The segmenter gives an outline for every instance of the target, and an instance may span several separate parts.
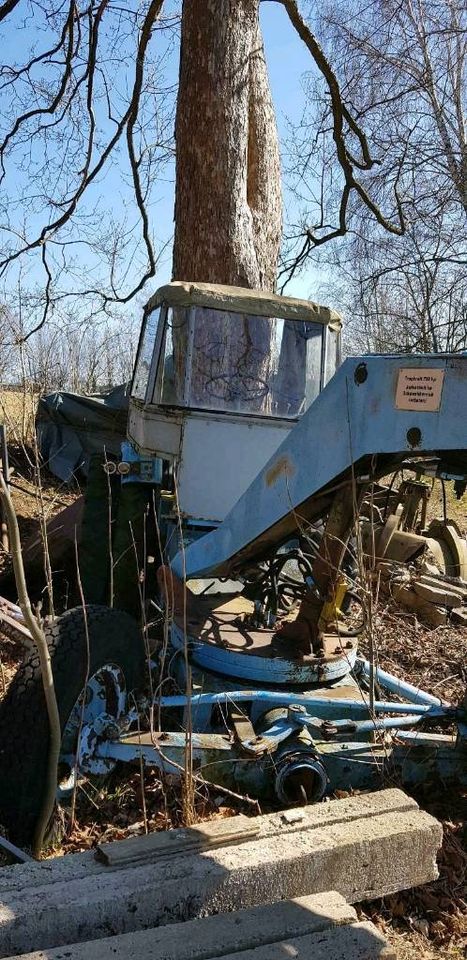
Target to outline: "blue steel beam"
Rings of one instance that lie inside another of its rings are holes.
[[[446,702],[437,697],[422,690],[403,680],[388,673],[380,668],[376,668],[374,673],[376,682],[391,693],[404,698],[411,703],[416,704],[424,704],[434,706],[441,706],[446,705]],[[366,677],[370,677],[371,667],[368,661],[358,657],[356,667],[360,669]]]
[[[318,756],[325,767],[329,780],[328,792],[338,789],[361,788],[374,786],[386,767],[391,771],[394,765],[401,769],[404,782],[418,783],[427,776],[436,772],[447,780],[454,779],[467,784],[467,767],[465,761],[465,752],[448,736],[400,731],[392,721],[396,738],[392,744],[377,744],[351,739],[337,741],[310,739],[309,743],[293,736],[293,725],[284,720],[273,725],[267,732],[273,754],[255,757],[242,754],[241,747],[217,735],[194,736],[194,758],[197,763],[197,772],[206,780],[243,793],[265,798],[274,795],[278,760],[284,759],[284,752],[296,755],[298,749],[305,756]],[[116,761],[131,762],[138,759],[167,773],[176,774],[183,771],[186,747],[185,734],[167,733],[162,740],[155,735],[153,742],[138,743],[134,737],[96,743],[93,755],[88,761],[87,772],[102,772],[102,763],[112,766]],[[357,724],[354,736],[370,732],[367,722]]]
[[[369,705],[363,701],[349,698],[315,697],[305,694],[258,689],[260,690],[243,690],[192,695],[191,699],[183,694],[169,695],[158,697],[155,703],[162,708],[190,706],[192,710],[199,706],[220,704],[231,705],[241,702],[262,702],[271,707],[281,705],[301,705],[310,710],[319,710],[331,717],[336,714],[336,709],[351,709],[358,713],[369,714]],[[463,718],[464,712],[452,706],[376,701],[374,705],[374,713],[395,713],[415,715],[427,718]]]
[[[240,569],[243,563],[257,559],[295,533],[302,523],[320,515],[335,486],[369,472],[371,464],[376,473],[399,463],[408,456],[427,454],[441,456],[445,472],[454,452],[456,476],[467,476],[467,457],[459,464],[459,451],[467,452],[467,418],[463,415],[467,407],[467,355],[373,356],[347,359],[217,529],[186,547],[184,562],[180,551],[171,564],[178,576],[199,577],[228,575]],[[417,387],[416,377],[420,377],[420,390],[402,399],[398,373],[405,370]],[[429,377],[434,378],[433,398],[430,394]]]

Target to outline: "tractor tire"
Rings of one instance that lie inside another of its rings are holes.
[[[0,825],[7,829],[10,839],[19,845],[30,846],[45,793],[49,735],[49,725],[38,654],[34,651],[21,665],[0,705]],[[88,606],[86,611],[89,646],[89,662],[88,666],[86,625],[82,608],[71,609],[44,628],[50,652],[62,733],[84,687],[87,675],[92,678],[103,666],[111,664],[119,667],[123,674],[127,693],[142,685],[145,668],[144,642],[140,628],[132,618],[123,612],[102,606]]]

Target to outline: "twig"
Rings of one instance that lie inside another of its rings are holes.
[[[78,783],[78,770],[79,766],[78,755],[79,744],[84,723],[84,713],[86,705],[86,689],[89,681],[90,671],[90,643],[89,628],[86,604],[80,570],[77,530],[75,526],[75,532],[74,541],[77,583],[83,614],[84,627],[86,650],[86,666],[81,707],[79,724],[77,733],[76,750],[74,761],[74,782],[71,806],[70,829],[72,829],[75,823],[76,799],[76,794]]]
[[[381,226],[389,232],[399,236],[405,233],[405,224],[401,202],[395,184],[394,191],[397,213],[397,221],[393,222],[386,217],[354,174],[354,166],[363,171],[369,170],[378,162],[371,157],[366,135],[357,122],[351,115],[343,100],[338,80],[321,46],[301,15],[296,0],[278,0],[284,7],[294,28],[306,46],[327,85],[331,101],[332,125],[332,134],[336,149],[337,159],[344,177],[344,184],[341,196],[338,226],[321,236],[315,235],[311,230],[307,229],[303,246],[298,256],[296,264],[291,265],[294,273],[299,261],[303,261],[311,248],[343,235],[347,232],[347,212],[352,190],[356,193]],[[357,139],[361,153],[361,159],[357,160],[351,153],[347,145],[344,127],[344,121]]]
[[[109,605],[112,609],[114,605],[114,561],[112,535],[112,510],[113,504],[112,495],[111,476],[107,467],[108,461],[106,451],[104,447],[104,454],[105,458],[104,465],[107,481],[108,505],[108,539],[109,561]]]
[[[194,797],[193,762],[192,739],[192,712],[191,708],[192,682],[191,666],[189,661],[187,627],[187,602],[186,567],[182,519],[178,495],[177,479],[174,475],[174,486],[177,521],[182,559],[183,587],[183,624],[184,646],[184,657],[186,694],[189,705],[185,713],[185,771],[183,787],[183,809],[184,825],[189,826],[195,820]]]

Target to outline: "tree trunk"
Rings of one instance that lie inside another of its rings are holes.
[[[173,279],[231,284],[268,290],[275,288],[282,215],[280,168],[277,132],[258,18],[259,0],[187,0],[183,3],[180,77],[176,122],[176,189]]]

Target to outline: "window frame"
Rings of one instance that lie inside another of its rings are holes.
[[[187,343],[183,389],[183,399],[175,404],[155,398],[157,376],[162,360],[162,352],[165,342],[169,311],[174,306],[165,301],[146,312],[140,334],[130,393],[131,398],[146,405],[164,409],[197,410],[207,415],[222,416],[253,416],[264,421],[273,420],[297,421],[304,414],[298,414],[291,417],[277,416],[255,412],[235,411],[205,407],[195,407],[190,404],[190,397],[195,330],[196,323],[195,312],[203,305],[186,305]],[[134,396],[134,386],[141,348],[149,319],[155,310],[159,312],[156,331],[144,398]],[[322,329],[320,351],[320,368],[318,397],[326,385],[326,366],[330,345],[329,338],[332,332],[328,324],[321,324],[317,321],[310,321],[317,323]],[[341,331],[334,331],[337,339],[336,350],[336,370],[341,362]],[[277,316],[271,319],[303,323],[303,318],[286,318]],[[234,314],[240,319],[245,314],[238,312]],[[247,316],[256,316],[254,313]]]

